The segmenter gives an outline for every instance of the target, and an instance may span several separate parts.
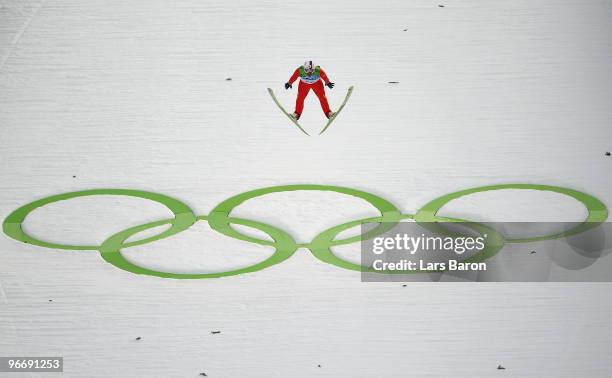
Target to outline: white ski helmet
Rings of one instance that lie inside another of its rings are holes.
[[[306,72],[310,72],[309,73],[314,71],[315,66],[312,60],[309,60],[304,62],[303,67]]]

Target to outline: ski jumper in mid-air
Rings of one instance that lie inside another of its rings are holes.
[[[313,61],[306,61],[302,66],[298,67],[285,85],[285,89],[292,88],[292,85],[299,76],[300,79],[297,96],[295,110],[291,116],[296,120],[298,120],[302,113],[304,105],[304,100],[311,89],[315,92],[320,102],[323,111],[328,119],[335,114],[331,111],[325,92],[323,81],[326,87],[333,88],[335,84],[330,81],[326,74],[320,66],[314,66]]]

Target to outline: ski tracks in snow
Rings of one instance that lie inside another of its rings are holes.
[[[0,72],[2,71],[5,65],[15,48],[18,44],[22,37],[29,27],[32,21],[40,11],[43,6],[46,2],[46,0],[41,0],[39,3],[17,33],[11,42],[6,53],[0,62]]]
[[[2,282],[0,279],[0,300],[3,304],[7,304],[8,303],[8,299],[6,295],[6,293],[3,288]]]

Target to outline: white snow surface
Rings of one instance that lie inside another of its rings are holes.
[[[612,205],[612,159],[603,155],[612,149],[612,2],[608,0],[281,1],[7,0],[0,1],[0,213],[2,220],[17,207],[48,195],[94,188],[129,188],[160,192],[185,201],[200,216],[230,196],[261,187],[302,183],[345,186],[376,193],[409,214],[440,195],[476,186],[506,183],[538,183],[580,189]],[[562,377],[612,376],[609,355],[612,350],[612,286],[599,283],[408,283],[361,283],[359,273],[320,263],[303,248],[285,262],[259,272],[213,280],[173,280],[131,274],[104,262],[97,252],[52,250],[21,243],[0,235],[0,356],[65,356],[65,377],[195,377],[203,371],[210,377]],[[39,237],[56,242],[98,244],[121,229],[172,216],[163,206],[143,199],[100,196],[69,200],[38,209],[26,220],[25,229]],[[170,238],[125,250],[126,257],[145,266],[179,272],[210,272],[250,265],[269,256],[271,249],[217,235],[202,221],[190,230]],[[335,193],[301,192],[271,194],[244,202],[231,215],[263,221],[284,229],[302,243],[332,225],[378,214],[366,201]],[[474,194],[449,203],[440,213],[484,221],[580,221],[586,214],[581,204],[557,194],[515,190]],[[283,85],[295,68],[309,57],[325,69],[337,87],[327,91],[332,107],[338,106],[351,84],[356,88],[346,108],[323,136],[315,136],[325,122],[314,94],[309,96],[301,122],[313,136],[305,137],[276,107],[265,90],[270,86],[290,111],[297,91],[285,91]],[[358,245],[339,247],[337,254],[358,251]]]

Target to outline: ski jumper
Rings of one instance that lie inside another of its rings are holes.
[[[305,99],[308,93],[311,89],[315,92],[320,102],[323,111],[326,116],[331,112],[325,92],[323,82],[326,84],[330,82],[325,72],[318,66],[316,66],[313,72],[308,74],[301,65],[295,71],[287,83],[292,84],[299,76],[300,80],[298,88],[298,93],[296,101],[295,111],[299,116],[302,113]]]

